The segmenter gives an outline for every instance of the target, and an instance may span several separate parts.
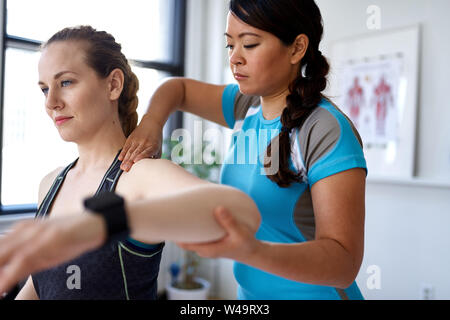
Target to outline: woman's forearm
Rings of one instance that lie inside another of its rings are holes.
[[[127,204],[127,213],[132,237],[139,241],[150,242],[170,241],[179,242],[207,242],[217,240],[224,236],[225,232],[215,219],[213,215],[214,209],[219,206],[225,206],[236,219],[245,223],[255,233],[260,223],[259,212],[254,202],[244,193],[225,186],[210,184],[195,187],[168,195]]]
[[[183,105],[184,95],[184,86],[182,78],[170,78],[163,82],[156,90],[152,96],[146,113],[142,119],[151,119],[163,127],[171,114],[178,108]]]
[[[256,232],[260,222],[259,213],[255,204],[246,194],[230,187],[210,184],[194,187],[165,196],[134,202],[126,203],[126,209],[131,235],[134,239],[146,242],[174,241],[185,242],[201,242],[217,240],[224,236],[225,232],[214,218],[213,212],[216,207],[222,205],[228,208],[236,219],[246,224],[251,232]],[[101,216],[87,212],[83,214],[77,214],[41,220],[35,220],[19,223],[5,236],[0,239],[0,268],[2,272],[0,279],[0,294],[8,290],[18,281],[28,275],[57,265],[74,258],[87,251],[92,250],[104,244],[107,236],[107,225]]]
[[[253,255],[246,257],[246,260],[242,262],[265,271],[288,279],[305,283],[343,288],[347,288],[355,279],[360,267],[360,262],[356,262],[350,253],[336,241],[332,239],[319,239],[301,243],[283,244],[279,243],[261,242],[259,247]]]

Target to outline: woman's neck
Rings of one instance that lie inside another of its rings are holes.
[[[289,94],[289,89],[287,88],[277,93],[261,97],[261,102],[263,115],[266,120],[271,120],[279,117],[282,113],[286,106],[286,98]]]
[[[77,162],[76,168],[79,173],[84,173],[93,170],[108,168],[119,151],[123,146],[125,144],[126,138],[119,123],[119,125],[111,125],[110,128],[103,128],[96,133],[91,137],[82,142],[77,143],[79,155],[79,159]]]

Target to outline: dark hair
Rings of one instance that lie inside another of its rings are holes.
[[[289,169],[289,161],[291,150],[290,131],[295,128],[300,128],[303,122],[318,105],[323,97],[322,92],[326,88],[327,82],[326,77],[329,71],[329,65],[326,59],[319,50],[319,45],[323,35],[323,23],[320,11],[314,0],[230,0],[229,11],[244,22],[256,28],[273,34],[286,46],[293,44],[298,35],[305,34],[309,40],[309,45],[300,65],[297,78],[289,85],[290,94],[286,97],[287,107],[282,111],[281,120],[283,129],[275,142],[279,144],[279,171],[272,175],[268,175],[269,179],[275,182],[281,187],[287,187],[294,182],[302,182],[302,172],[294,172]],[[272,141],[267,148],[266,154],[271,158]],[[266,168],[271,165],[266,163]]]
[[[107,78],[113,70],[119,68],[124,74],[124,86],[118,102],[119,118],[121,122],[122,129],[126,137],[137,127],[138,115],[136,111],[138,104],[137,92],[139,88],[139,82],[136,76],[132,71],[128,61],[121,51],[121,45],[116,42],[114,37],[105,31],[98,31],[90,26],[76,26],[78,27],[66,28],[53,35],[47,42],[42,45],[43,49],[54,42],[61,41],[83,41],[87,43],[86,52],[86,63],[98,73],[101,78]]]

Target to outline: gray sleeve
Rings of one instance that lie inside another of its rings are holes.
[[[308,171],[314,164],[318,160],[332,149],[336,144],[340,136],[340,129],[339,124],[335,118],[327,111],[321,108],[316,108],[306,120],[301,128],[299,135],[299,140],[300,148],[306,170]]]
[[[235,120],[239,120],[244,119],[246,114],[247,114],[248,109],[253,106],[258,106],[260,103],[260,97],[258,96],[253,96],[245,95],[240,92],[236,93],[234,111]]]
[[[330,112],[323,108],[317,107],[311,114],[304,123],[299,133],[299,140],[300,148],[306,170],[309,172],[310,168],[320,159],[332,150],[337,144],[342,134],[340,125],[338,121]],[[362,141],[357,131],[349,119],[343,114],[345,118],[351,126],[352,131],[362,148]]]

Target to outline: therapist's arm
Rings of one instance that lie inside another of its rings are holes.
[[[118,158],[122,161],[121,169],[125,171],[129,171],[133,164],[143,159],[153,157],[159,158],[161,156],[162,142],[162,134],[163,128],[170,115],[177,110],[190,113],[223,126],[227,126],[222,110],[222,96],[225,86],[223,85],[216,85],[180,77],[173,77],[164,80],[157,88],[152,96],[147,110],[137,128],[130,134]]]

